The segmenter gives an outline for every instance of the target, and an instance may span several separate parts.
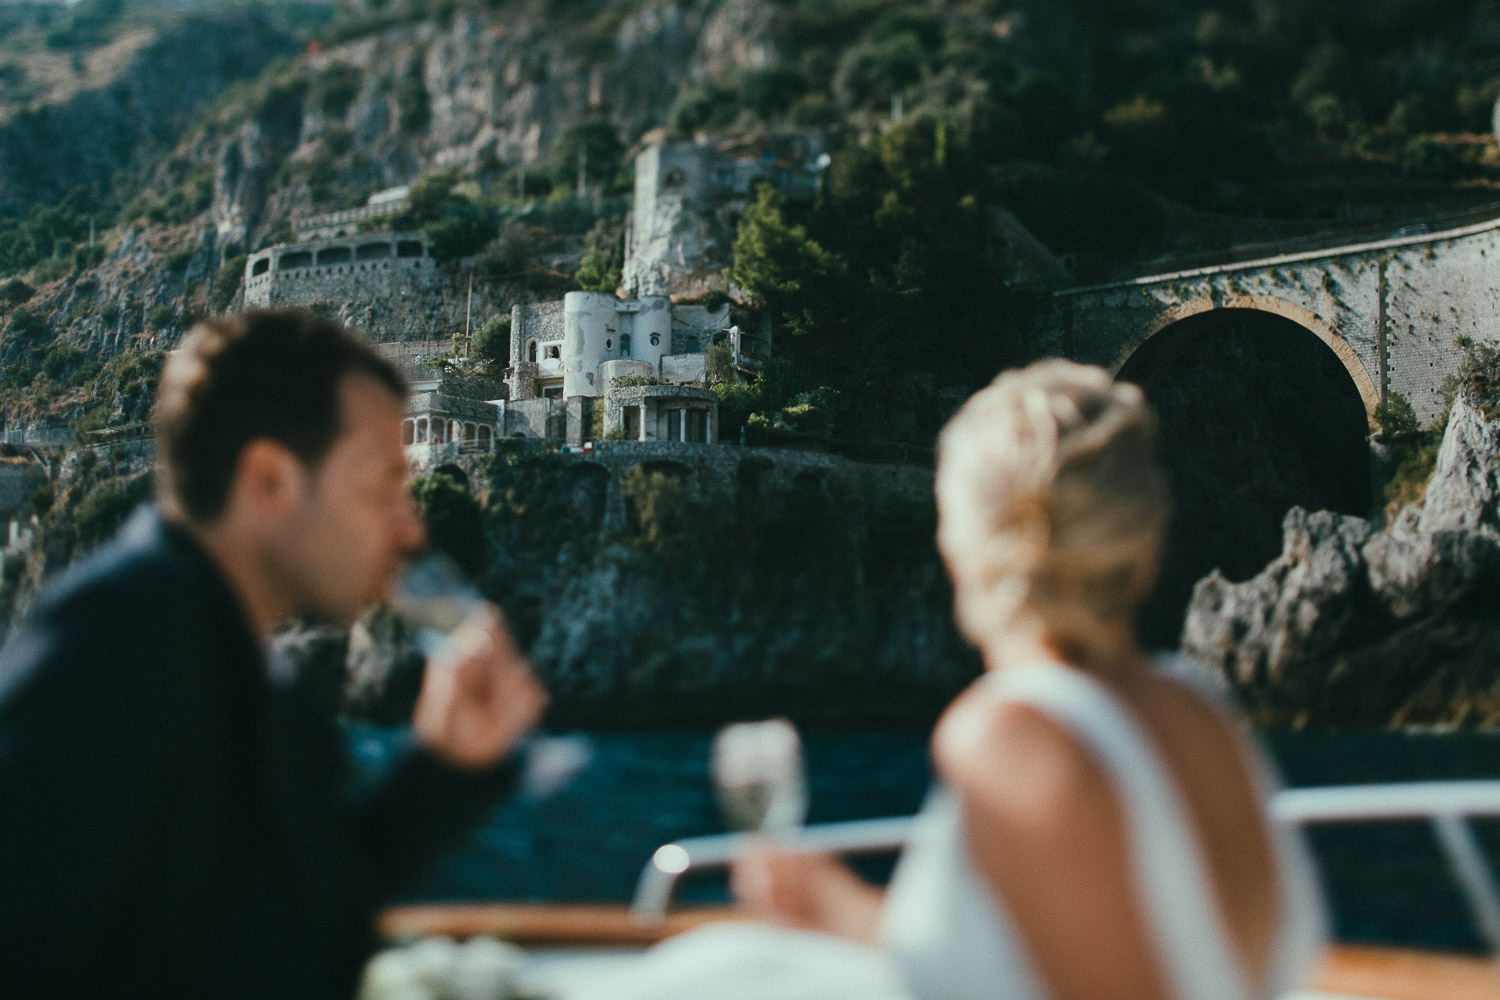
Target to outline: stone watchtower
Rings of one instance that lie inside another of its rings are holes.
[[[694,298],[714,290],[725,291],[722,270],[731,263],[737,221],[763,181],[789,199],[813,199],[832,139],[821,130],[806,129],[751,142],[726,140],[714,145],[705,137],[696,142],[654,143],[636,157],[635,192],[622,281],[627,294]]]
[[[728,190],[727,158],[711,147],[690,143],[649,145],[636,159],[635,192],[622,281],[627,293],[645,295],[670,293],[696,277],[715,274],[730,262],[734,231],[717,217],[714,202]]]

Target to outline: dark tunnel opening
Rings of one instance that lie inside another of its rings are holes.
[[[1140,383],[1160,419],[1160,449],[1172,479],[1174,510],[1158,582],[1142,614],[1142,638],[1153,647],[1176,648],[1194,584],[1217,567],[1230,580],[1241,581],[1258,574],[1281,550],[1281,522],[1291,506],[1368,516],[1372,495],[1367,413],[1357,386],[1333,350],[1303,326],[1275,314],[1245,309],[1224,309],[1203,313],[1173,324],[1142,345],[1121,369],[1119,378]]]

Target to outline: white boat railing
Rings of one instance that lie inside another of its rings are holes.
[[[1279,821],[1300,825],[1401,820],[1427,820],[1471,909],[1476,925],[1495,953],[1500,954],[1500,897],[1493,870],[1482,854],[1468,820],[1477,817],[1500,817],[1500,779],[1333,786],[1291,789],[1276,794],[1270,804],[1270,813]],[[631,910],[634,920],[646,925],[657,925],[665,918],[678,879],[687,872],[725,866],[761,835],[738,833],[685,838],[659,847],[643,870]],[[899,817],[811,825],[776,838],[777,849],[792,853],[871,853],[899,850],[907,840],[915,817]]]

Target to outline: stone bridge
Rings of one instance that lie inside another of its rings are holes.
[[[1297,324],[1328,346],[1338,356],[1369,412],[1396,392],[1408,399],[1424,423],[1442,415],[1442,383],[1455,372],[1463,355],[1462,338],[1493,345],[1500,342],[1500,217],[1460,227],[1158,274],[1056,292],[1041,346],[1044,352],[1101,365],[1125,378],[1146,381],[1202,337],[1213,336],[1215,316],[1228,319],[1236,309],[1273,314]]]

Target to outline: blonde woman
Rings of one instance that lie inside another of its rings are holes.
[[[1276,996],[1296,986],[1323,939],[1320,900],[1297,840],[1266,817],[1267,784],[1241,724],[1214,701],[1152,660],[1137,644],[1133,617],[1154,578],[1168,511],[1168,485],[1154,454],[1153,420],[1139,390],[1092,368],[1054,359],[1003,374],[964,405],[941,435],[936,483],[939,549],[954,582],[957,624],[982,655],[986,673],[949,707],[936,729],[932,751],[940,780],[887,892],[868,886],[832,858],[761,854],[741,862],[732,880],[738,897],[774,927],[706,929],[663,946],[645,996],[840,996],[1018,1000],[1251,1000]],[[694,991],[680,977],[691,955],[715,972]],[[634,996],[631,985],[618,982],[616,996]]]

